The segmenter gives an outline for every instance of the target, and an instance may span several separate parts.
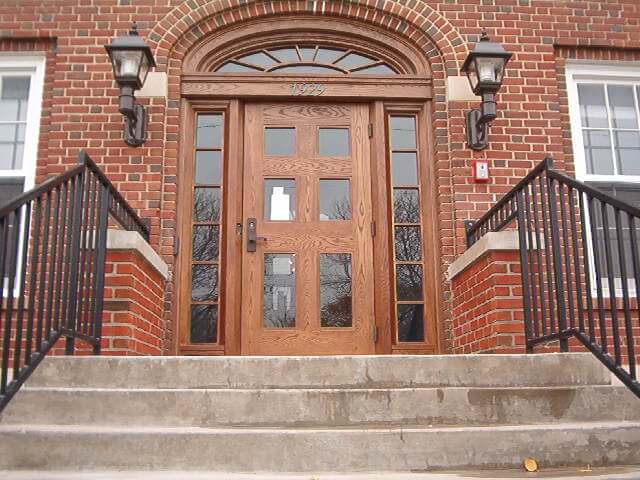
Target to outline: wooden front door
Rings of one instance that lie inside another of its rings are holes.
[[[279,103],[252,103],[245,106],[245,156],[244,169],[241,343],[243,354],[309,354],[366,354],[374,352],[374,290],[372,240],[372,212],[368,106],[363,104]]]

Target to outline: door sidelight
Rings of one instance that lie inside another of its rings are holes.
[[[246,244],[247,252],[256,252],[257,245],[257,241],[266,241],[267,239],[266,237],[258,236],[256,230],[257,226],[257,222],[256,218],[247,218],[247,230],[246,234],[247,242]]]

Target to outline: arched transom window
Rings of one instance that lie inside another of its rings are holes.
[[[218,73],[253,73],[266,72],[304,74],[308,73],[345,74],[395,75],[399,73],[385,61],[367,54],[350,49],[321,45],[297,45],[273,47],[258,50],[247,54],[243,54],[227,60],[213,70]]]

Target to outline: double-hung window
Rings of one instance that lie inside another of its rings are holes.
[[[567,81],[576,173],[576,177],[589,185],[640,208],[640,64],[633,66],[623,66],[608,64],[570,64],[567,69]],[[595,235],[590,238],[591,250],[605,251],[602,211],[597,209],[592,213]],[[626,262],[627,280],[632,287],[633,268],[631,263],[629,227],[623,229]],[[604,255],[600,255],[598,267],[603,277],[613,274],[617,286],[621,286],[621,269],[619,263],[613,262],[612,272],[607,272]],[[618,259],[618,243],[612,209],[608,215],[610,246],[613,258]],[[590,262],[594,266],[593,254]]]
[[[43,56],[25,55],[8,55],[0,54],[0,207],[24,191],[33,187],[35,179],[35,171],[41,114],[45,62]],[[16,226],[10,225],[9,238],[13,237],[10,230]],[[12,245],[8,245],[8,251],[12,250]]]

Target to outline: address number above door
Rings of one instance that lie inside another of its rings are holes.
[[[369,54],[349,49],[318,45],[296,44],[262,49],[236,56],[223,62],[213,69],[217,73],[256,73],[260,72],[306,74],[358,74],[381,75],[395,75],[399,73],[384,61]]]

